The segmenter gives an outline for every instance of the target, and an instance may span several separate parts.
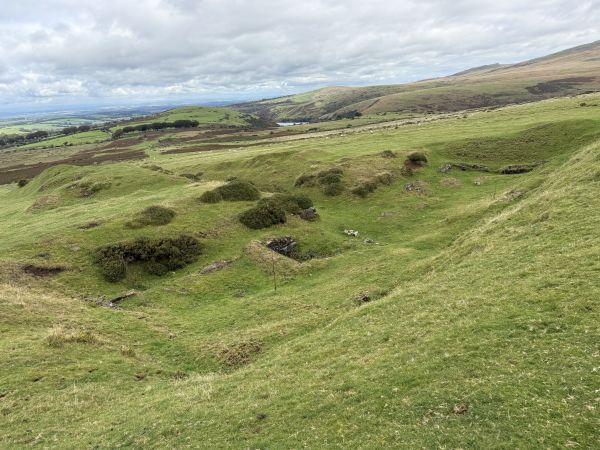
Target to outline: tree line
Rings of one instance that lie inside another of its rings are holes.
[[[113,138],[115,139],[120,137],[125,134],[134,132],[155,131],[167,128],[191,128],[199,126],[199,122],[195,120],[177,120],[172,122],[158,122],[143,124],[132,126],[127,126],[118,130],[113,133]]]

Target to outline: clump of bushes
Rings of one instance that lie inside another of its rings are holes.
[[[407,159],[412,162],[416,164],[421,165],[426,164],[428,160],[426,155],[422,152],[418,151],[413,151],[407,155]]]
[[[263,229],[278,224],[282,224],[286,222],[286,215],[284,207],[276,200],[268,198],[258,204],[254,207],[244,212],[239,216],[239,220],[242,224],[251,229]]]
[[[23,187],[29,183],[29,180],[27,179],[20,179],[19,181],[18,179],[17,186],[19,187]]]
[[[380,155],[381,157],[386,158],[395,158],[397,157],[396,153],[391,150],[385,150],[380,153]]]
[[[364,198],[368,196],[368,194],[376,190],[377,188],[377,183],[372,180],[367,180],[362,182],[356,186],[352,188],[351,192],[355,195],[360,196],[358,197]]]
[[[257,187],[253,184],[249,182],[235,179],[222,186],[216,188],[211,191],[208,191],[202,194],[200,201],[207,203],[216,203],[222,200],[231,201],[251,201],[260,199],[261,194]]]
[[[389,172],[384,172],[377,174],[373,179],[364,180],[354,187],[353,187],[351,191],[353,194],[363,198],[367,197],[370,193],[374,192],[380,185],[391,185],[394,179],[393,175]]]
[[[320,172],[315,175],[309,174],[303,174],[298,177],[295,182],[295,187],[311,187],[317,185],[321,188],[321,190],[325,195],[332,196],[338,195],[342,193],[344,188],[342,183],[343,169],[335,167]]]
[[[310,198],[301,194],[274,194],[273,196],[259,200],[258,205],[266,203],[274,203],[280,206],[286,212],[293,214],[300,214],[304,210],[311,208],[314,204]]]
[[[126,223],[126,226],[130,228],[141,228],[150,225],[157,225],[155,226],[164,225],[170,223],[175,216],[175,211],[169,208],[158,206],[149,206],[142,211],[132,220]]]
[[[315,185],[316,175],[302,174],[295,180],[294,186],[297,187],[310,187]]]
[[[223,199],[221,195],[218,191],[214,190],[208,190],[210,191],[205,191],[199,198],[199,200],[203,203],[217,203],[223,200]]]
[[[169,271],[178,269],[195,261],[202,251],[202,247],[199,241],[194,237],[183,234],[174,238],[164,238],[152,239],[145,237],[109,244],[101,247],[96,250],[94,259],[105,279],[111,282],[119,281],[125,277],[128,263],[142,263],[149,274],[162,275]]]

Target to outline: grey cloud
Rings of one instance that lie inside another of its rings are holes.
[[[457,0],[450,3],[442,0],[371,1],[283,0],[200,0],[105,0],[101,2],[9,0],[0,17],[0,103],[20,102],[40,98],[136,98],[202,95],[208,99],[217,99],[223,95],[282,95],[291,91],[329,84],[353,84],[405,82],[440,75],[477,65],[495,62],[512,62],[598,39],[600,34],[600,0],[577,2],[553,0],[521,1]]]

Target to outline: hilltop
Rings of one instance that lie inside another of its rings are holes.
[[[508,104],[536,101],[547,98],[578,94],[600,90],[600,40],[540,58],[515,64],[495,64],[467,70],[450,76],[407,84],[360,87],[329,87],[305,93],[273,99],[246,103],[234,106],[238,110],[256,114],[272,120],[301,120],[312,121],[351,116],[394,112],[399,113],[437,113],[458,111],[473,108],[497,107]]]

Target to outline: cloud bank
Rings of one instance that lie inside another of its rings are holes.
[[[439,0],[351,0],[341,1],[319,0],[290,1],[284,0],[105,0],[97,2],[74,0],[8,0],[3,3],[0,18],[0,104],[115,101],[138,102],[159,99],[181,99],[209,100],[255,98],[287,94],[326,85],[357,85],[405,82],[447,74],[474,66],[498,62],[514,62],[600,39],[600,0],[574,2],[553,0],[519,1],[457,0],[450,2]]]

